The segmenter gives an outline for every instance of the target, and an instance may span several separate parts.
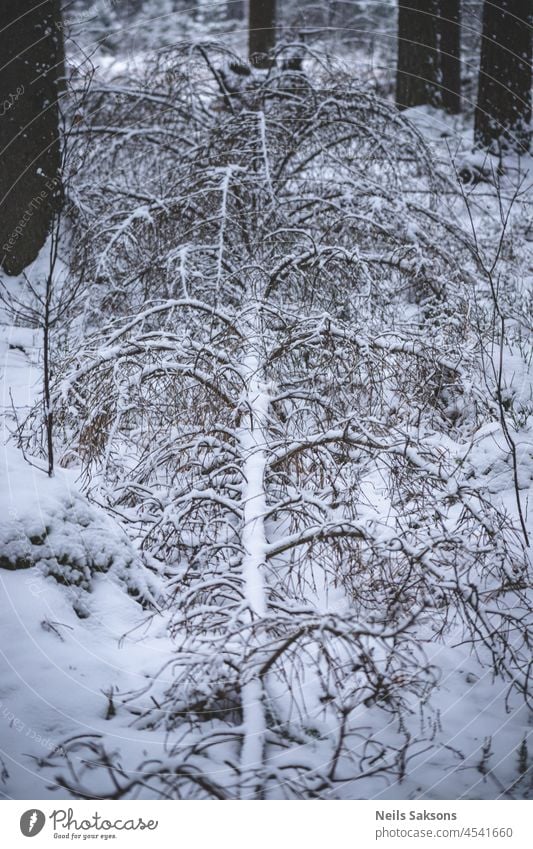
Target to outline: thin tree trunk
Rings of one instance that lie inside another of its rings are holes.
[[[257,68],[269,68],[273,61],[269,55],[275,46],[276,40],[275,36],[276,14],[276,0],[249,0],[249,54],[250,62]]]
[[[61,202],[59,123],[58,95],[64,71],[63,36],[59,0],[45,0],[37,4],[32,0],[4,0],[2,7],[2,26],[0,32],[0,81],[4,99],[1,106],[0,135],[0,253],[2,266],[8,274],[17,275],[34,260],[47,238],[53,217]]]
[[[524,153],[528,151],[530,140],[532,64],[532,38],[533,8],[530,0],[485,0],[483,11],[483,30],[474,136],[476,145],[497,153],[506,149]]]
[[[461,110],[461,78],[460,35],[461,30],[460,15],[460,0],[439,0],[438,41],[440,60],[441,84],[441,95],[443,107],[451,114],[458,114]]]
[[[401,0],[399,4],[398,29],[398,47],[396,101],[398,108],[402,109],[422,105],[440,105],[441,100],[438,83],[439,64],[438,59],[437,30],[438,0]]]
[[[264,486],[266,459],[265,448],[268,444],[267,423],[270,399],[261,380],[262,371],[259,355],[261,332],[259,312],[256,308],[248,329],[249,347],[242,366],[242,375],[245,386],[245,405],[239,437],[240,446],[244,460],[244,490],[242,499],[244,506],[242,541],[244,552],[242,567],[245,600],[248,606],[247,614],[253,622],[267,616],[267,588],[264,574],[267,541],[265,525],[266,497]],[[241,754],[241,783],[240,794],[242,799],[261,798],[266,730],[266,708],[262,678],[256,677],[243,684],[241,696],[243,715],[243,738]],[[253,636],[250,640],[250,651],[254,643]]]

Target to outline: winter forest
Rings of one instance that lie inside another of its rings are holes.
[[[4,0],[0,10],[0,328],[2,419],[0,538],[0,797],[7,799],[309,800],[314,799],[524,799],[533,797],[533,687],[531,557],[533,534],[533,181],[531,114],[533,8],[527,0],[110,0]]]

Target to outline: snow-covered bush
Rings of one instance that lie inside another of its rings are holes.
[[[472,319],[476,256],[467,238],[440,207],[430,154],[413,128],[387,104],[322,70],[314,78],[297,73],[243,74],[245,86],[227,86],[240,61],[208,45],[166,55],[143,80],[126,80],[94,93],[87,107],[88,175],[77,182],[81,227],[74,267],[91,283],[83,344],[60,363],[53,406],[63,441],[63,463],[84,462],[100,497],[122,515],[149,558],[161,563],[170,583],[175,656],[150,685],[151,707],[126,700],[137,725],[168,730],[167,758],[141,764],[133,778],[123,773],[101,743],[74,741],[72,751],[88,746],[92,772],[58,779],[77,796],[105,792],[94,761],[112,770],[115,797],[133,795],[141,787],[172,797],[247,798],[327,798],[343,783],[378,773],[402,777],[413,736],[406,719],[430,708],[428,698],[439,673],[425,659],[419,636],[437,639],[454,628],[458,639],[470,641],[484,663],[526,694],[529,664],[525,558],[513,526],[464,475],[463,467],[486,409],[479,382],[479,342]]]

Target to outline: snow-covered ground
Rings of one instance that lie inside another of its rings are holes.
[[[148,616],[127,593],[123,580],[111,572],[93,577],[90,593],[84,593],[84,619],[73,610],[72,595],[80,594],[76,588],[59,584],[40,564],[17,571],[0,570],[2,613],[0,629],[0,729],[2,767],[0,792],[4,798],[65,798],[65,792],[53,785],[53,771],[39,768],[51,753],[56,756],[64,740],[79,735],[102,735],[109,747],[120,751],[123,768],[132,770],[146,757],[162,757],[166,734],[161,730],[138,731],[120,712],[110,717],[110,695],[144,689],[147,677],[170,660],[173,646],[168,634],[166,614]],[[532,734],[532,712],[517,695],[507,701],[508,683],[492,679],[491,671],[483,670],[465,646],[426,644],[428,658],[441,669],[438,693],[431,698],[437,715],[432,740],[413,745],[402,784],[379,777],[346,784],[338,790],[344,798],[400,799],[405,798],[501,798],[518,782],[512,794],[518,798],[531,794],[531,763],[523,742]],[[57,535],[62,519],[58,514],[58,504],[70,504],[79,497],[73,473],[62,475],[50,481],[44,472],[31,468],[12,447],[1,453],[5,466],[1,476],[2,548],[22,519],[33,518],[34,528],[25,523],[26,534],[37,532],[49,520]],[[81,544],[73,527],[65,526],[65,551]],[[99,544],[112,545],[112,532],[104,530],[106,517],[101,517]],[[521,776],[526,763],[530,774]],[[122,696],[113,697],[117,707]]]

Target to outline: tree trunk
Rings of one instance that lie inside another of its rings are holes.
[[[245,17],[245,4],[244,0],[227,0],[226,7],[226,16],[227,20],[244,21]]]
[[[399,4],[398,29],[398,47],[396,101],[398,108],[403,109],[424,104],[439,105],[441,101],[438,83],[438,57],[437,30],[438,0],[402,0]]]
[[[272,60],[269,54],[275,46],[276,0],[249,0],[249,54],[250,62],[257,68],[267,68],[271,66]]]
[[[497,153],[505,149],[525,153],[529,149],[531,112],[532,54],[532,30],[533,16],[531,0],[485,0],[483,12],[483,29],[474,137],[476,145]]]
[[[261,381],[262,367],[259,354],[262,338],[260,313],[256,306],[247,328],[248,347],[241,368],[246,410],[242,418],[242,426],[239,431],[239,443],[244,461],[243,476],[243,516],[242,545],[244,550],[242,563],[243,585],[244,628],[250,628],[250,622],[258,621],[268,615],[268,592],[265,578],[267,541],[265,519],[267,512],[267,498],[265,490],[265,481],[267,466],[266,448],[269,444],[268,422],[270,401],[265,384]],[[241,782],[240,793],[241,799],[260,799],[267,728],[265,697],[263,679],[257,674],[242,686],[243,737],[240,770]],[[249,652],[253,651],[254,638],[250,635]]]
[[[61,201],[59,123],[58,100],[60,81],[64,74],[63,38],[59,0],[46,0],[37,4],[32,0],[4,0],[0,41],[2,64],[0,75],[3,102],[0,106],[0,237],[1,265],[8,274],[17,275],[36,258],[48,235],[53,217]]]
[[[460,0],[440,0],[439,4],[438,33],[438,44],[440,55],[441,93],[442,105],[450,114],[458,114],[461,110],[461,71],[460,48]]]

